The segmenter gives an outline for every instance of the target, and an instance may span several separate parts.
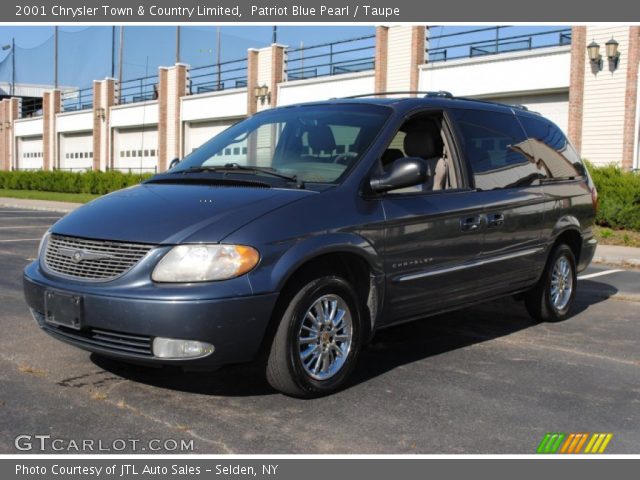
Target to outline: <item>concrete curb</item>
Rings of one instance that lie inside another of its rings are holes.
[[[0,207],[5,207],[31,210],[38,211],[46,211],[64,213],[68,213],[83,205],[76,203],[58,202],[27,199],[17,199],[2,197],[0,197]]]
[[[592,263],[599,264],[615,265],[618,266],[640,267],[640,258],[632,258],[622,259],[618,257],[602,256],[594,256]]]

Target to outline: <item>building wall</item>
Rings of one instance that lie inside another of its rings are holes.
[[[279,96],[279,105],[287,105],[306,102],[325,100],[332,98],[371,93],[374,92],[374,71],[368,71],[329,77],[324,77],[280,83],[278,86]]]
[[[591,63],[587,58],[585,65],[582,134],[582,145],[581,152],[582,156],[597,164],[620,163],[622,158],[623,148],[622,138],[624,127],[624,118],[626,77],[628,56],[628,37],[629,27],[621,26],[588,26],[586,35],[587,43],[595,40],[600,46],[600,52],[603,56],[603,69],[599,71],[593,69]],[[618,41],[621,55],[617,70],[610,70],[605,54],[605,44],[612,36]],[[584,56],[588,55],[585,49]]]
[[[31,158],[30,164],[40,163],[43,168],[63,167],[58,156],[73,146],[61,144],[70,139],[75,146],[92,130],[94,147],[94,168],[104,169],[126,162],[110,150],[125,139],[127,145],[157,143],[148,161],[158,156],[157,165],[161,171],[174,156],[185,155],[202,143],[209,133],[213,135],[240,119],[259,111],[274,107],[382,91],[406,90],[449,91],[455,95],[523,105],[551,119],[567,133],[579,136],[582,155],[597,164],[616,163],[626,168],[638,165],[639,110],[636,96],[640,51],[640,28],[618,25],[610,26],[573,27],[576,42],[572,45],[423,64],[424,28],[413,26],[377,27],[376,70],[287,82],[284,76],[286,58],[284,46],[275,45],[248,52],[247,87],[186,96],[188,66],[180,65],[160,69],[159,100],[113,106],[115,80],[107,79],[94,82],[97,87],[94,110],[58,113],[59,90],[47,92],[45,96],[48,114],[38,118],[14,120],[4,133],[11,131],[12,137],[3,142],[0,154],[0,167],[21,167],[20,145],[35,145],[39,137],[42,141],[43,159]],[[612,36],[618,41],[621,54],[618,69],[610,69],[605,57],[602,71],[594,71],[586,56],[585,42],[598,41],[604,56],[605,44]],[[267,85],[271,101],[260,102],[256,99],[253,86]],[[95,110],[107,104],[106,112]],[[250,143],[248,149],[261,147]],[[573,106],[569,110],[569,97]]]
[[[456,96],[490,96],[494,97],[522,93],[568,90],[570,69],[570,47],[554,47],[552,48],[521,52],[506,53],[498,55],[456,60],[427,64],[421,67],[419,86],[421,90],[434,91],[445,90]]]

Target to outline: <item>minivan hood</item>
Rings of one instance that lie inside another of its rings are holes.
[[[143,184],[115,192],[99,198],[79,208],[58,221],[51,229],[52,233],[86,238],[159,244],[174,244],[184,242],[218,242],[237,229],[254,219],[274,209],[315,193],[304,190],[224,186],[160,184]]]

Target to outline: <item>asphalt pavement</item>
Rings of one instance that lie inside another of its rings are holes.
[[[381,331],[363,354],[350,387],[330,397],[308,401],[289,398],[271,390],[255,365],[233,366],[211,373],[184,373],[178,370],[136,367],[104,359],[59,342],[41,332],[31,318],[22,297],[21,270],[34,259],[40,237],[61,213],[0,207],[0,453],[20,453],[15,442],[27,453],[51,452],[78,453],[73,447],[93,440],[93,450],[79,448],[86,453],[141,452],[266,454],[271,453],[533,453],[546,432],[613,432],[607,453],[639,453],[640,441],[640,270],[616,266],[599,265],[582,272],[573,317],[559,323],[537,323],[529,318],[520,302],[509,298]],[[44,435],[45,440],[34,441],[36,435]]]

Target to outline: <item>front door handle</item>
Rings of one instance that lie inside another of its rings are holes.
[[[487,227],[489,228],[493,228],[501,226],[504,224],[504,215],[500,213],[495,213],[497,214],[491,214],[487,216]]]
[[[460,226],[461,230],[466,232],[478,230],[481,226],[482,222],[482,218],[479,214],[475,216],[465,217],[460,220]]]

